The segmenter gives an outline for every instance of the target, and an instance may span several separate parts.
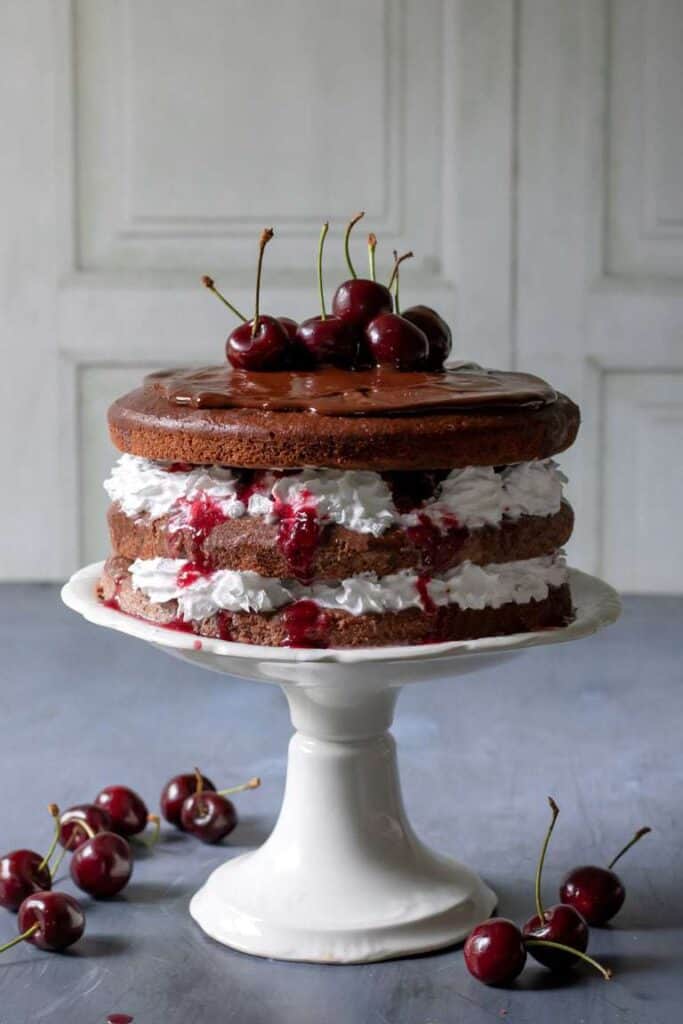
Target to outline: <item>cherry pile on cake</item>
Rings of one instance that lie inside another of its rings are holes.
[[[330,314],[326,311],[322,278],[323,226],[317,258],[321,315],[300,323],[260,313],[261,267],[272,229],[260,235],[254,318],[247,320],[217,289],[211,278],[202,279],[241,322],[228,337],[225,364],[201,369],[172,369],[150,374],[140,388],[115,401],[108,413],[112,441],[123,453],[104,486],[112,501],[108,516],[113,550],[98,585],[101,599],[112,607],[162,626],[231,641],[277,646],[346,647],[433,643],[563,626],[572,616],[572,604],[562,547],[571,535],[574,514],[563,496],[564,477],[552,457],[573,443],[580,423],[577,405],[533,375],[484,369],[472,362],[444,366],[451,349],[451,331],[438,314],[424,305],[399,311],[399,267],[408,254],[396,255],[388,286],[375,281],[375,237],[369,236],[370,278],[357,278],[349,253],[349,234],[359,215],[349,225],[343,242],[352,277],[336,289]]]

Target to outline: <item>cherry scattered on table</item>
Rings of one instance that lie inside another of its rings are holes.
[[[160,798],[160,810],[166,821],[175,826],[182,829],[181,816],[182,805],[188,797],[196,792],[198,783],[196,772],[176,775],[168,781],[162,790]],[[203,791],[215,791],[216,788],[212,780],[201,774],[201,783]]]
[[[79,888],[97,898],[106,898],[114,896],[128,884],[133,870],[133,860],[129,843],[121,836],[112,832],[103,831],[98,833],[92,832],[86,840],[78,846],[72,857],[70,864],[70,871],[72,879]]]
[[[523,927],[522,931],[525,938],[547,940],[580,952],[585,952],[588,944],[589,932],[586,922],[579,912],[567,904],[556,904],[547,909],[543,907],[541,892],[543,868],[546,854],[559,812],[556,802],[550,796],[551,820],[543,842],[537,865],[535,879],[535,894],[536,914],[527,921]],[[532,947],[531,953],[541,964],[555,970],[562,970],[574,965],[578,959],[577,955],[541,945]]]
[[[612,869],[618,860],[645,835],[652,830],[648,827],[643,827],[637,831],[630,841],[620,850],[607,867],[592,865],[582,865],[571,870],[565,878],[560,888],[560,898],[564,904],[568,904],[581,913],[588,924],[592,926],[603,926],[616,915],[623,905],[626,893],[624,885],[619,877]]]
[[[464,956],[466,965],[470,973],[481,982],[488,985],[503,985],[511,983],[523,970],[527,957],[527,953],[520,929],[509,919],[497,917],[485,921],[475,927],[468,937],[464,947]]]
[[[104,809],[109,815],[111,820],[111,830],[124,837],[129,837],[143,832],[147,825],[149,818],[147,806],[140,796],[128,787],[120,785],[112,785],[106,787],[99,792],[94,801],[97,806]]]
[[[238,819],[234,804],[226,797],[230,795],[260,786],[260,779],[255,777],[242,784],[218,792],[211,790],[204,790],[201,773],[196,768],[196,783],[195,792],[188,796],[182,804],[181,815],[181,825],[183,829],[206,843],[212,844],[218,842],[232,832],[236,826]]]
[[[77,900],[69,894],[57,891],[39,891],[26,897],[20,905],[17,920],[20,933],[11,940],[0,947],[0,954],[21,942],[26,941],[45,951],[60,951],[74,944],[83,934],[86,922],[85,916]]]
[[[112,818],[108,811],[103,807],[96,804],[84,803],[69,807],[60,814],[60,824],[59,843],[65,848],[73,852],[89,838],[90,832],[85,829],[84,823],[92,833],[112,831]]]
[[[25,898],[33,893],[51,889],[52,879],[46,859],[37,852],[27,849],[18,849],[5,854],[0,860],[0,905],[11,911],[17,911]]]

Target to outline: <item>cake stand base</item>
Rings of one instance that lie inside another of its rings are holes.
[[[616,620],[620,609],[618,595],[602,581],[572,570],[570,580],[577,615],[569,626],[539,632],[421,646],[372,649],[306,650],[269,648],[195,637],[137,620],[99,603],[94,589],[103,565],[99,562],[76,573],[62,591],[64,602],[93,622],[141,638],[182,659],[211,670],[256,681],[281,684],[288,701],[295,732],[290,744],[285,799],[273,834],[259,850],[232,859],[217,869],[191,901],[191,914],[206,933],[228,946],[264,957],[332,963],[364,962],[423,952],[456,943],[495,908],[496,897],[475,873],[453,860],[433,853],[416,837],[406,817],[400,791],[394,741],[389,731],[400,686],[469,674],[507,660],[515,652],[528,647],[579,639]]]
[[[328,703],[316,701],[317,691],[284,686],[297,732],[290,742],[285,800],[274,832],[261,848],[227,862],[215,871],[191,902],[190,913],[212,938],[248,953],[282,959],[337,963],[365,962],[430,950],[462,940],[474,925],[491,914],[497,899],[472,870],[427,849],[411,830],[402,805],[394,739],[387,731],[398,690],[364,694],[347,680],[338,691],[327,688]]]

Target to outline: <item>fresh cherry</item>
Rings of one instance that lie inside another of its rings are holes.
[[[346,321],[337,316],[326,314],[322,272],[323,245],[329,228],[327,221],[322,228],[318,249],[317,270],[321,315],[307,319],[299,327],[297,333],[297,343],[304,362],[314,365],[329,364],[349,369],[355,362],[358,350],[359,335],[356,330]]]
[[[237,823],[237,814],[233,803],[227,799],[227,795],[259,787],[260,779],[256,777],[243,784],[218,792],[203,790],[202,775],[195,768],[196,782],[196,791],[186,798],[182,805],[181,814],[181,828],[207,843],[216,843],[233,831]]]
[[[188,797],[196,792],[198,785],[197,774],[193,772],[178,775],[169,780],[162,790],[160,800],[160,809],[165,820],[182,829],[181,818],[182,805]],[[205,791],[215,791],[215,786],[212,781],[205,776],[201,774],[201,788]]]
[[[244,322],[232,331],[226,343],[226,357],[233,367],[250,371],[263,371],[284,369],[289,361],[291,347],[287,330],[277,317],[260,315],[260,294],[263,258],[266,245],[272,238],[274,233],[271,227],[262,232],[259,241],[259,251],[257,267],[254,317],[252,321]]]
[[[20,849],[9,852],[0,859],[0,905],[12,911],[17,911],[24,899],[33,893],[51,889],[52,879],[46,859],[36,852],[26,849]]]
[[[85,916],[77,900],[68,894],[57,891],[44,891],[30,895],[21,904],[18,915],[18,924],[21,934],[0,948],[0,953],[21,941],[30,942],[42,950],[53,951],[63,950],[77,941],[83,934],[86,922]]]
[[[589,925],[603,925],[613,918],[622,907],[625,897],[625,889],[619,876],[611,869],[618,860],[641,838],[652,830],[648,826],[638,830],[630,841],[620,850],[607,867],[591,865],[583,865],[574,869],[567,874],[560,888],[560,897],[562,902],[570,905],[583,915]]]
[[[112,830],[112,821],[111,816],[107,810],[96,804],[85,803],[72,806],[63,812],[60,817],[60,828],[59,841],[62,846],[73,852],[88,839],[89,834],[83,827],[84,822],[93,833],[108,831]]]
[[[450,328],[435,310],[423,305],[417,305],[402,311],[401,315],[411,322],[425,333],[428,341],[428,354],[423,369],[436,371],[442,369],[444,364],[450,353],[452,345],[452,337]]]
[[[232,832],[237,823],[237,814],[234,806],[231,801],[215,792],[210,791],[193,793],[182,804],[181,817],[182,828],[207,843],[216,843]]]
[[[502,985],[511,983],[521,972],[526,962],[527,954],[520,930],[512,921],[504,918],[491,918],[474,928],[467,939],[464,948],[464,959],[469,972],[480,981],[488,985]]]
[[[354,225],[364,214],[360,213],[350,221],[347,227],[344,241],[346,258],[352,278],[344,282],[337,288],[332,301],[333,314],[356,328],[363,329],[375,316],[393,311],[393,299],[389,289],[374,280],[374,274],[371,270],[371,279],[358,278],[350,258],[348,244],[350,232]],[[374,263],[375,236],[371,235],[368,241],[371,269]]]
[[[543,911],[542,919],[536,914],[524,924],[522,931],[525,938],[548,940],[578,952],[585,952],[588,944],[589,934],[588,927],[582,916],[571,906],[564,904],[557,904]],[[540,946],[531,948],[530,952],[538,962],[553,970],[563,970],[574,965],[580,958],[564,951],[548,947]]]
[[[296,321],[288,317],[282,316],[278,318],[280,324],[284,330],[290,342],[295,342],[297,332],[299,325]]]
[[[376,317],[367,325],[366,332],[367,343],[375,364],[392,366],[399,370],[410,370],[422,368],[428,352],[428,344],[426,336],[422,330],[397,313],[385,313]]]
[[[126,786],[114,785],[103,788],[94,800],[95,804],[107,811],[111,819],[111,827],[113,831],[125,837],[135,835],[145,830],[149,817],[147,807],[141,797]]]
[[[130,879],[133,868],[133,861],[129,844],[123,837],[112,832],[94,833],[79,846],[73,855],[70,865],[71,876],[75,884],[84,891],[95,897],[111,897],[123,889]]]

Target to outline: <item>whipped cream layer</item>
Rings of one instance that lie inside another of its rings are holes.
[[[514,519],[524,515],[551,516],[559,510],[566,478],[552,458],[502,467],[469,467],[451,470],[424,505],[412,512],[400,513],[396,508],[389,483],[378,473],[370,471],[348,471],[328,469],[306,469],[292,474],[266,470],[255,475],[246,488],[235,471],[221,466],[197,467],[155,462],[125,453],[117,462],[104,486],[110,498],[131,518],[143,515],[156,519],[171,514],[170,530],[178,530],[187,524],[187,505],[203,493],[219,506],[225,517],[262,516],[272,523],[279,519],[282,508],[314,507],[321,525],[336,524],[354,531],[379,536],[392,526],[412,527],[425,514],[439,526],[455,525],[468,529],[499,525],[503,517]]]
[[[381,577],[368,573],[356,575],[335,584],[319,583],[305,586],[293,581],[268,578],[255,573],[221,570],[198,576],[192,572],[191,582],[187,582],[189,563],[181,559],[158,558],[134,561],[129,568],[133,588],[158,605],[175,599],[183,621],[200,622],[221,611],[266,613],[301,599],[313,599],[320,607],[348,612],[355,616],[372,613],[397,612],[412,608],[425,609],[425,600],[420,591],[426,590],[431,605],[438,607],[456,604],[462,609],[497,608],[511,602],[521,604],[546,598],[551,587],[561,586],[569,579],[563,552],[554,555],[513,562],[480,566],[465,562],[443,575],[425,579],[408,570]]]

